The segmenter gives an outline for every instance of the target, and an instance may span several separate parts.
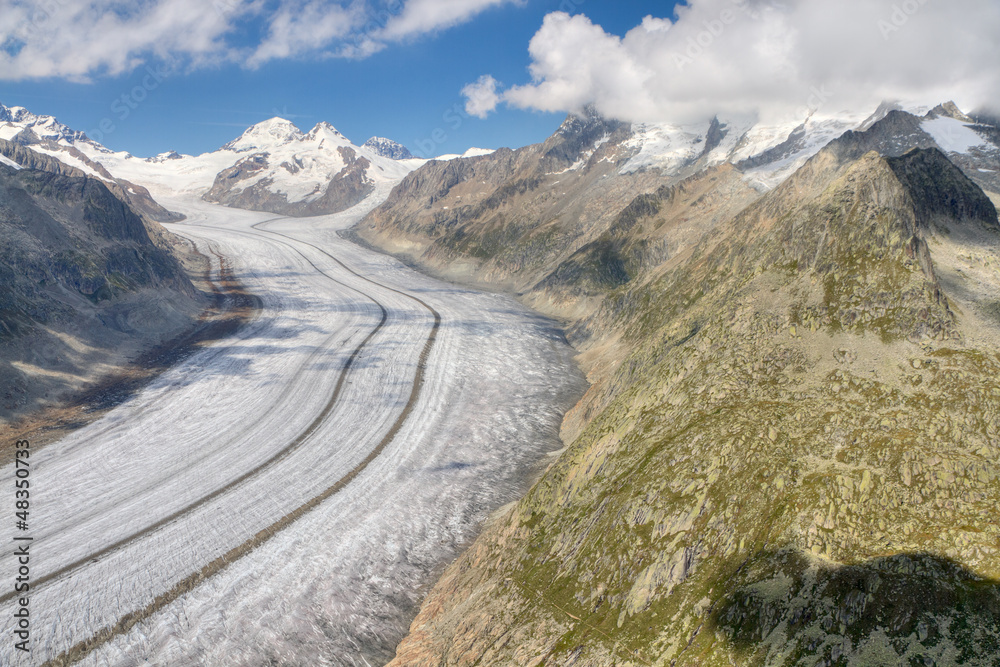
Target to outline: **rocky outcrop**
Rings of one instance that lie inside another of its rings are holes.
[[[953,132],[965,129],[982,141],[982,145],[962,152],[948,152],[946,157],[970,179],[985,190],[1000,194],[1000,131],[985,118],[983,123],[978,123],[961,112],[954,104],[949,102],[936,108],[921,118],[901,110],[890,111],[883,119],[864,132],[848,132],[843,139],[844,158],[854,158],[872,149],[886,156],[900,156],[916,148],[937,148],[945,151],[925,129],[924,121],[946,118],[957,121],[947,132]]]
[[[351,208],[366,199],[375,189],[375,183],[366,175],[372,164],[367,158],[360,156],[352,149],[340,146],[339,151],[344,163],[343,169],[333,178],[322,196],[314,201],[301,203],[290,208],[291,215],[306,216],[337,212]]]
[[[918,220],[925,225],[932,225],[935,220],[951,221],[958,220],[968,223],[978,222],[987,229],[995,229],[997,225],[997,211],[986,194],[936,148],[923,150],[914,150],[901,157],[888,159],[887,163],[912,197]]]
[[[43,171],[59,175],[79,177],[84,177],[85,173],[79,169],[68,165],[50,156],[32,150],[22,143],[0,139],[0,153],[20,166],[27,169]]]
[[[737,170],[726,167],[615,199],[616,213],[576,227],[568,214],[539,247],[559,250],[524,256],[522,272],[506,269],[510,250],[545,227],[511,228],[485,202],[501,191],[523,206],[573,206],[581,218],[596,201],[586,189],[580,199],[549,204],[543,195],[550,176],[530,168],[540,151],[502,154],[484,162],[419,169],[382,209],[361,224],[362,235],[397,251],[409,244],[412,258],[453,277],[464,262],[487,270],[476,278],[526,284],[524,300],[564,312],[585,301],[571,325],[592,387],[563,424],[567,449],[523,500],[502,511],[432,589],[391,665],[520,665],[993,664],[1000,644],[1000,554],[996,514],[1000,493],[997,440],[1000,389],[995,295],[1000,283],[1000,232],[993,207],[980,188],[933,146],[903,148],[922,139],[911,118],[891,111],[867,132],[849,134],[816,155],[787,181],[761,197],[743,192]],[[453,219],[444,209],[483,182],[499,184]],[[559,292],[559,309],[536,296]]]
[[[245,186],[243,182],[252,179],[269,167],[268,154],[254,154],[241,159],[231,167],[225,169],[218,174],[212,187],[202,198],[208,201],[234,207],[255,210],[273,211],[288,204],[287,198],[270,190],[271,180],[264,178],[249,186]]]

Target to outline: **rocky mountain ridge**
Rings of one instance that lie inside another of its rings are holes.
[[[567,318],[592,388],[562,425],[567,448],[526,497],[500,513],[430,593],[392,665],[467,665],[989,664],[1000,651],[1000,562],[994,516],[1000,489],[997,454],[1000,340],[995,293],[1000,284],[1000,224],[983,186],[990,186],[988,133],[944,106],[922,117],[893,109],[822,148],[777,186],[761,194],[748,166],[730,162],[679,170],[623,169],[639,154],[629,150],[630,129],[592,119],[572,120],[544,145],[416,170],[356,229],[359,235],[443,275],[516,290],[531,305]]]
[[[987,190],[1000,193],[1000,144],[994,144],[986,125],[973,123],[950,103],[919,117],[887,104],[858,124],[867,128],[863,133],[848,129],[855,119],[813,119],[785,135],[761,126],[740,127],[714,119],[701,134],[608,121],[595,114],[569,118],[547,142],[513,151],[505,149],[481,158],[428,164],[403,180],[386,201],[357,228],[358,234],[368,241],[409,258],[446,277],[502,287],[525,295],[530,304],[560,317],[578,316],[600,298],[577,300],[576,288],[565,281],[581,267],[575,266],[606,246],[617,216],[626,213],[626,206],[641,197],[654,197],[657,190],[716,169],[730,169],[725,205],[741,208],[768,190],[760,187],[764,180],[779,185],[785,171],[799,166],[842,130],[856,137],[855,158],[870,149],[897,156],[913,148],[939,147],[971,178]],[[687,242],[678,237],[672,249],[663,237],[653,255],[683,252]],[[606,255],[604,266],[627,260]]]
[[[53,116],[37,116],[21,106],[8,108],[0,104],[0,155],[23,167],[81,176],[91,176],[102,180],[120,198],[127,201],[145,220],[153,222],[167,222],[181,217],[166,210],[153,199],[147,189],[125,179],[115,178],[104,166],[88,157],[77,145],[92,148],[99,146],[90,140],[84,133],[73,130],[59,122]]]

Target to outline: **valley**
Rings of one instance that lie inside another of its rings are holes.
[[[263,121],[213,153],[142,158],[110,151],[49,118],[8,108],[0,147],[11,182],[58,182],[57,197],[35,199],[35,207],[81,239],[80,222],[122,230],[98,244],[83,281],[45,253],[36,224],[22,246],[33,250],[42,286],[16,282],[13,340],[52,322],[74,321],[72,308],[45,320],[53,301],[102,314],[166,289],[143,291],[103,262],[123,245],[190,247],[211,261],[211,274],[259,300],[229,337],[205,341],[111,411],[33,454],[33,484],[55,490],[39,496],[34,550],[37,656],[53,664],[165,664],[496,665],[988,665],[1000,651],[1000,552],[997,548],[998,454],[1000,227],[996,208],[1000,150],[995,117],[966,114],[950,101],[930,108],[885,103],[870,114],[827,114],[779,124],[719,115],[700,125],[626,123],[585,108],[539,144],[418,160],[386,138],[356,146],[325,122],[306,134],[281,117]],[[129,319],[101,319],[127,338]]]
[[[34,658],[40,661],[128,664],[136,653],[168,661],[217,663],[238,656],[278,655],[284,664],[312,664],[315,653],[342,656],[332,664],[361,664],[389,659],[430,572],[456,554],[490,510],[517,497],[548,451],[558,449],[557,421],[583,388],[572,370],[571,351],[553,326],[504,297],[479,294],[423,278],[393,261],[340,240],[336,232],[353,224],[358,212],[302,223],[183,199],[168,202],[188,218],[168,228],[213,256],[227,256],[233,275],[262,301],[262,310],[231,339],[208,345],[158,377],[148,387],[99,420],[38,451],[32,459],[34,541],[32,545]],[[259,632],[260,614],[273,618],[272,634]],[[13,466],[6,466],[0,474],[12,484]]]

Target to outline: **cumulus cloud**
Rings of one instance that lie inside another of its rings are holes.
[[[128,4],[118,0],[0,0],[0,81],[56,77],[82,82],[101,75],[117,76],[158,59],[193,68],[232,61],[253,68],[274,60],[297,57],[368,57],[392,44],[467,22],[488,9],[503,5],[523,5],[525,0],[148,0]]]
[[[486,118],[488,114],[496,108],[500,100],[497,90],[499,84],[491,75],[484,75],[476,82],[465,86],[461,92],[463,96],[467,98],[465,109],[468,114],[480,118]]]
[[[590,104],[607,116],[638,122],[690,122],[721,114],[757,114],[763,118],[784,118],[820,109],[833,113],[843,110],[862,111],[888,99],[929,105],[951,99],[967,109],[985,105],[1000,107],[1000,50],[995,47],[995,36],[1000,33],[1000,3],[971,0],[840,0],[831,3],[824,0],[690,0],[670,18],[649,17],[622,37],[610,34],[583,15],[550,14],[529,44],[531,82],[505,91],[496,99],[515,107],[551,111],[578,112]]]

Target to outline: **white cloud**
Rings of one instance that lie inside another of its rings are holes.
[[[181,57],[196,65],[225,54],[224,36],[230,29],[230,18],[203,0],[159,0],[128,7],[115,0],[33,0],[1,9],[5,19],[0,25],[0,79],[21,79],[59,77],[82,82],[94,74],[105,73],[113,76],[132,70],[151,56],[169,59]]]
[[[231,62],[254,68],[273,60],[297,57],[337,57],[364,58],[385,49],[388,45],[467,22],[488,9],[503,5],[523,5],[525,0],[147,0],[131,3],[114,0],[0,0],[0,81],[56,77],[82,82],[101,75],[117,76],[158,59],[195,67]]]
[[[321,50],[347,35],[357,26],[363,23],[365,15],[363,8],[359,3],[346,7],[331,4],[322,0],[313,0],[304,2],[288,2],[282,6],[271,16],[268,35],[247,62],[250,67],[256,67],[270,60],[290,57]]]
[[[389,20],[380,34],[383,39],[397,40],[451,27],[467,21],[485,10],[505,4],[524,4],[524,0],[408,0],[403,7],[401,12]]]
[[[671,19],[649,17],[622,38],[608,33],[582,15],[550,14],[530,43],[532,83],[508,89],[499,97],[511,106],[549,111],[578,112],[591,103],[605,115],[631,121],[688,122],[722,114],[756,113],[767,119],[800,114],[808,108],[820,106],[829,111],[871,109],[885,98],[935,104],[952,98],[966,109],[988,104],[1000,107],[1000,51],[994,42],[1000,31],[1000,3],[977,0],[794,0],[691,0]]]
[[[486,118],[488,114],[496,108],[500,100],[497,90],[499,84],[491,75],[484,75],[476,82],[465,86],[460,93],[467,98],[465,109],[468,114],[480,118]]]

